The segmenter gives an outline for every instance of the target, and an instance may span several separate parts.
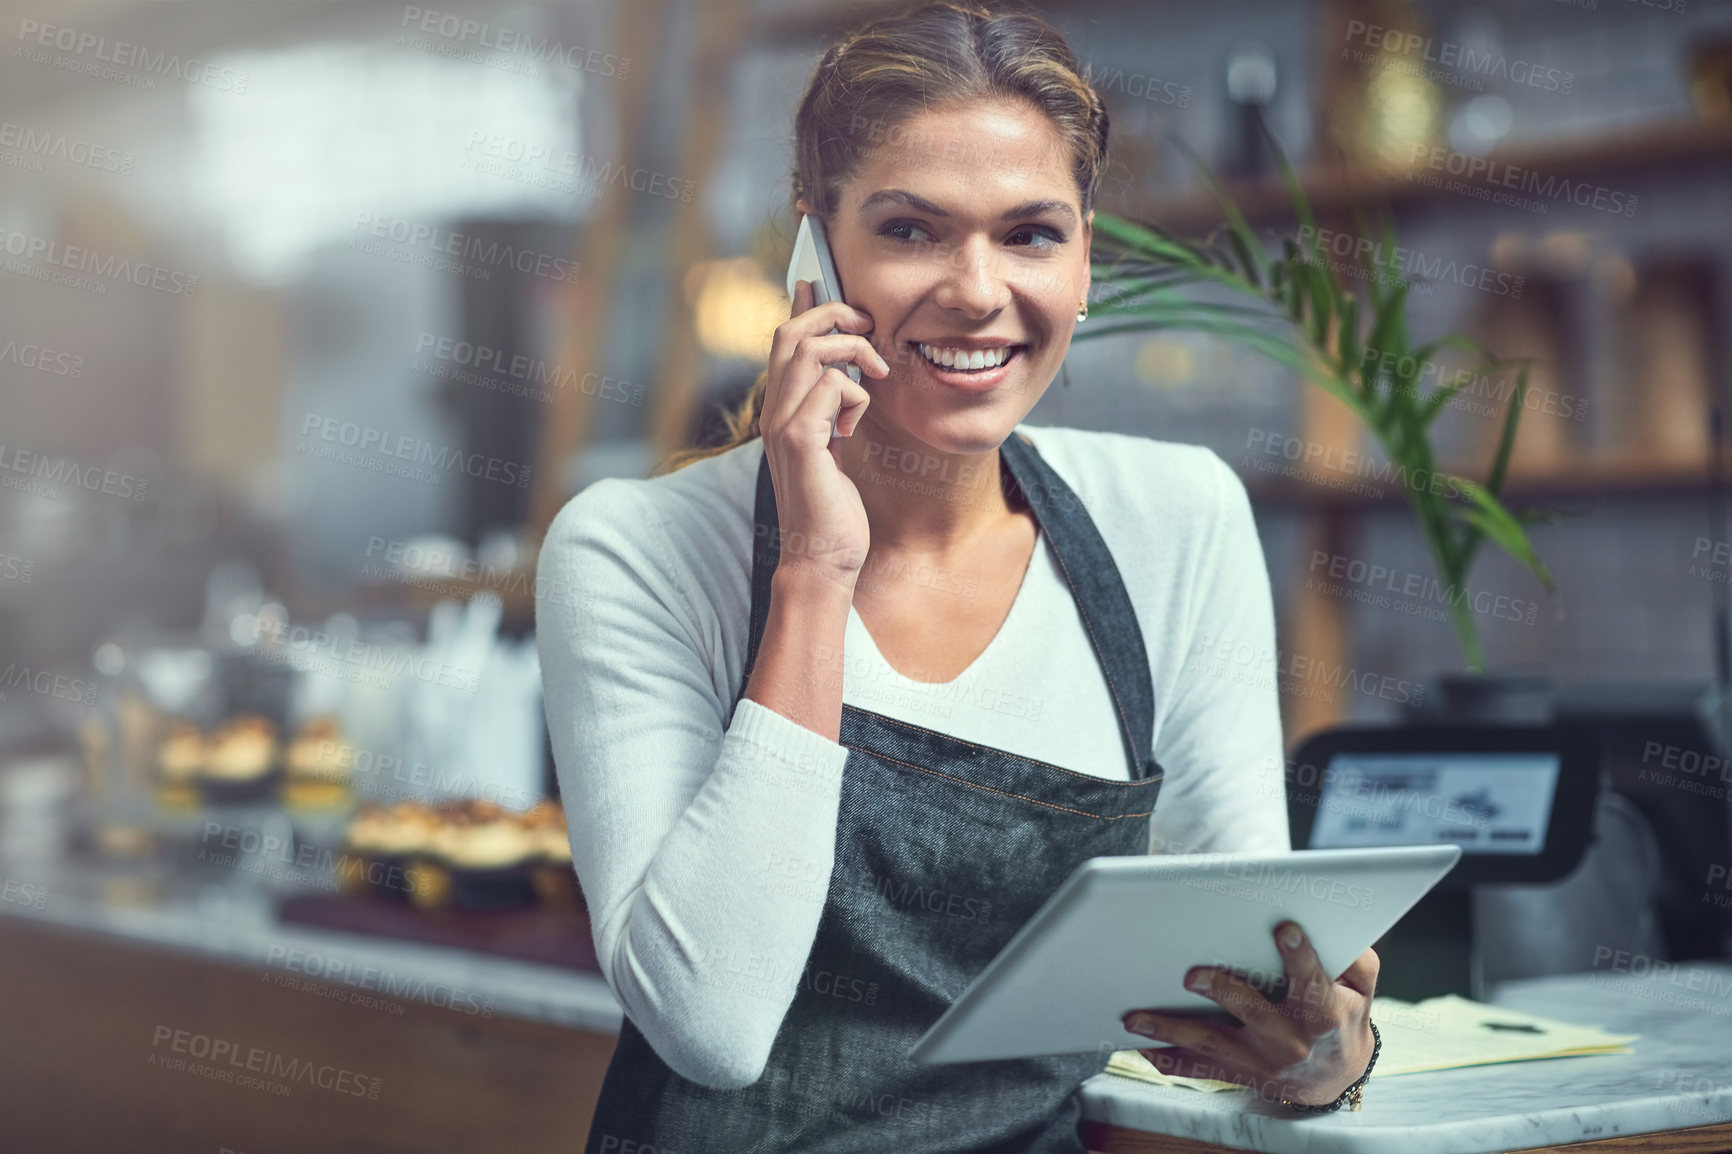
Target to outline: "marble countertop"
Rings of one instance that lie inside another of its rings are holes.
[[[1642,1035],[1627,1054],[1564,1058],[1376,1078],[1367,1086],[1364,1109],[1298,1119],[1235,1092],[1209,1094],[1102,1073],[1082,1087],[1085,1119],[1270,1154],[1474,1154],[1732,1122],[1732,964],[1683,963],[1661,978],[1605,970],[1506,983],[1492,992],[1493,1003],[1619,1033]],[[129,943],[347,988],[354,997],[479,1004],[496,1014],[603,1033],[617,1033],[623,1015],[600,975],[417,943],[280,924],[274,916],[275,898],[267,889],[208,885],[141,905],[105,903],[56,870],[29,889],[13,884],[0,894],[0,933],[11,918],[122,939]],[[26,875],[0,868],[11,882]]]
[[[75,931],[115,937],[146,948],[164,949],[347,990],[353,999],[369,998],[485,1008],[495,1014],[617,1035],[623,1014],[601,975],[452,948],[283,924],[275,918],[276,895],[266,888],[224,885],[177,890],[149,903],[123,904],[102,901],[83,886],[77,868],[43,871],[39,865],[28,873],[0,868],[0,874],[14,884],[0,891],[0,931],[13,918]]]
[[[1492,1003],[1618,1033],[1641,1035],[1627,1054],[1558,1058],[1376,1078],[1367,1083],[1362,1111],[1293,1118],[1277,1107],[1261,1107],[1245,1092],[1204,1093],[1181,1087],[1163,1087],[1104,1072],[1083,1085],[1085,1119],[1270,1154],[1477,1154],[1732,1122],[1732,964],[1682,963],[1664,977],[1605,971],[1505,982],[1491,994]]]

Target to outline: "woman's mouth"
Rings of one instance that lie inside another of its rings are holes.
[[[1004,366],[1027,346],[1011,345],[980,349],[953,348],[917,342],[915,346],[921,357],[934,367],[960,373],[985,373]]]
[[[925,373],[941,386],[966,393],[985,394],[992,393],[1014,376],[1020,376],[1019,357],[1030,347],[1025,344],[1010,344],[968,348],[921,342],[910,342],[927,368]]]

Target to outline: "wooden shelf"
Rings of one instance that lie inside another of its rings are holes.
[[[508,628],[533,624],[535,607],[533,571],[514,573],[506,580],[485,581],[456,577],[428,577],[411,582],[380,580],[366,583],[356,590],[360,604],[370,608],[399,608],[424,615],[440,600],[455,599],[465,603],[476,594],[487,591],[497,594],[502,600],[502,624]]]
[[[751,45],[760,47],[783,44],[826,43],[848,30],[870,20],[904,11],[909,6],[902,0],[834,0],[823,4],[790,6],[786,9],[753,14],[746,30]]]
[[[1732,157],[1732,120],[1683,119],[1629,128],[1584,138],[1498,150],[1487,158],[1502,164],[1534,169],[1547,176],[1569,177],[1663,163]],[[1325,217],[1351,211],[1355,207],[1455,197],[1453,193],[1407,181],[1408,168],[1398,165],[1336,165],[1313,168],[1300,176],[1315,215]],[[1201,231],[1220,223],[1223,218],[1214,197],[1199,185],[1193,191],[1145,200],[1124,210],[1124,214],[1179,233]],[[1279,174],[1250,180],[1226,181],[1227,191],[1252,223],[1268,223],[1293,219],[1290,194]]]
[[[282,596],[295,622],[322,620],[335,612],[402,615],[422,623],[439,600],[452,599],[465,603],[475,594],[487,589],[499,595],[503,601],[501,628],[512,635],[533,628],[536,605],[533,593],[533,573],[511,583],[485,582],[454,577],[429,577],[418,583],[383,580],[370,580],[344,591],[315,591],[302,587],[289,587]]]

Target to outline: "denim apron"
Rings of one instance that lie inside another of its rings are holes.
[[[1138,624],[1114,561],[1079,499],[1019,433],[1001,446],[1001,462],[1033,511],[1077,603],[1117,709],[1132,780],[1109,780],[973,743],[844,703],[838,736],[848,751],[841,789],[833,871],[815,940],[760,1080],[742,1089],[714,1089],[686,1080],[663,1062],[627,1017],[601,1090],[585,1154],[772,1154],[931,1154],[966,1151],[1082,1154],[1080,1084],[1105,1068],[1107,1053],[941,1065],[913,1064],[904,1054],[1081,862],[1097,855],[1144,855],[1163,772],[1152,756],[1154,701],[1150,669]],[[749,649],[735,707],[750,675],[765,624],[780,545],[773,486],[766,460],[758,474]]]

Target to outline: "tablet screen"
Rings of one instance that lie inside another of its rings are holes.
[[[1343,752],[1332,757],[1325,772],[1309,846],[1315,849],[1427,844],[1458,844],[1469,854],[1537,855],[1543,852],[1560,770],[1560,756],[1554,752],[1454,752],[1424,754]]]

